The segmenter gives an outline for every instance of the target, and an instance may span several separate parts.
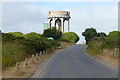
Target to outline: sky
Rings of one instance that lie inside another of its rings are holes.
[[[2,28],[2,32],[19,32],[26,33],[33,32],[42,33],[43,31],[43,23],[47,23],[48,21],[47,19],[49,10],[50,11],[69,11],[71,16],[70,23],[71,32],[75,32],[76,33],[80,36],[80,41],[77,43],[82,43],[85,41],[83,35],[82,37],[82,32],[84,32],[86,28],[90,28],[92,27],[96,29],[98,33],[99,32],[104,32],[107,34],[112,31],[114,31],[118,30],[118,3],[111,0],[110,2],[72,2],[51,2],[7,2],[7,1],[2,3]],[[67,31],[67,20],[65,23],[65,31]]]

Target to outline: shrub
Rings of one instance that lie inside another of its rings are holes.
[[[2,40],[5,41],[12,42],[17,38],[11,34],[6,33],[2,33]]]
[[[35,33],[36,32],[31,32],[29,33],[28,33],[24,35],[25,39],[32,40],[36,40],[41,38],[42,37],[41,34]]]
[[[45,30],[43,34],[43,36],[48,38],[51,37],[56,40],[60,39],[62,35],[62,32],[58,30],[54,27],[51,29],[50,28]]]
[[[79,37],[76,33],[72,32],[66,32],[65,34],[64,32],[61,39],[72,42],[73,43],[77,43],[79,41]]]
[[[19,32],[10,32],[7,34],[11,34],[15,36],[16,37],[23,37],[25,35],[23,33]]]
[[[60,43],[59,45],[58,41],[53,40],[49,40],[46,38],[37,33],[36,33],[33,32],[29,33],[25,35],[23,34],[25,36],[20,36],[20,35],[18,36],[12,33],[2,33],[2,50],[3,56],[2,54],[3,58],[2,56],[3,62],[2,61],[3,65],[3,68],[11,66],[14,66],[16,61],[19,61],[24,60],[25,57],[30,55],[32,54],[39,53],[41,51],[48,49],[54,48],[54,46],[60,46]],[[13,58],[12,54],[13,55],[14,53],[17,59]]]
[[[104,48],[120,48],[119,44],[120,42],[120,31],[113,31],[109,33],[108,36],[108,38],[107,36],[102,46]]]

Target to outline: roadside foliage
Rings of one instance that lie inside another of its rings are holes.
[[[107,36],[104,32],[98,33],[97,34],[97,36],[93,35],[95,36],[90,38],[91,34],[91,31],[93,31],[93,28],[89,28],[84,31],[86,32],[83,32],[83,36],[85,37],[88,47],[87,49],[89,53],[91,53],[95,55],[102,55],[104,51],[106,53],[103,55],[107,55],[105,54],[110,55],[112,56],[113,55],[118,55],[119,50],[120,46],[120,31],[114,31],[110,32]],[[95,29],[94,28],[94,32],[97,32]],[[117,56],[116,57],[117,59]]]
[[[25,34],[24,34],[20,32],[13,32],[5,33],[1,33],[2,35],[2,68],[5,69],[7,67],[11,66],[15,66],[16,62],[19,62],[25,60],[26,57],[30,57],[33,54],[39,53],[40,51],[42,52],[49,49],[50,50],[52,50],[59,46],[61,46],[61,42],[64,41],[62,42],[76,43],[79,39],[78,35],[76,33],[72,32],[65,33],[63,34],[58,30],[57,30],[54,28],[50,29],[46,29],[43,34],[39,34],[39,33],[32,32]],[[62,45],[63,47],[66,45]],[[62,37],[63,39],[60,38]]]
[[[76,33],[72,32],[66,32],[65,34],[64,32],[61,38],[62,39],[73,43],[77,43],[79,41],[79,37]]]
[[[16,62],[21,61],[25,59],[25,57],[28,57],[32,55],[33,54],[40,53],[38,52],[43,51],[45,50],[54,48],[56,46],[60,46],[60,43],[54,40],[49,40],[46,38],[37,33],[33,32],[25,34],[24,34],[20,32],[14,32],[10,33],[2,33],[2,61],[3,65],[2,63],[3,68],[9,67],[10,66],[14,66]]]

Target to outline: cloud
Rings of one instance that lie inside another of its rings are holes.
[[[48,22],[47,21],[48,8],[43,7],[39,6],[29,5],[32,3],[28,4],[30,3],[26,4],[12,3],[7,3],[3,4],[3,31],[7,32],[10,31],[17,31],[15,30],[20,31],[27,33],[26,32],[36,31],[38,32],[42,32],[43,29],[42,28],[44,22]]]
[[[77,33],[78,33],[81,38],[80,42],[83,42],[84,41],[84,37],[82,36],[82,32],[84,32],[86,28],[90,28],[91,27],[95,28],[98,32],[104,32],[108,34],[111,31],[118,30],[118,10],[117,6],[101,6],[91,7],[87,6],[89,7],[79,8],[75,8],[65,9],[71,12],[71,31],[73,31]]]
[[[61,3],[60,2],[58,7],[57,5],[58,3],[52,5],[49,3],[43,3],[45,4],[39,3],[27,3],[23,2],[25,3],[3,3],[3,12],[2,10],[3,16],[3,28],[2,28],[4,32],[10,32],[19,31],[25,33],[31,32],[35,32],[42,33],[43,31],[43,23],[47,22],[48,11],[55,10],[66,10],[70,11],[71,18],[70,21],[71,31],[76,32],[80,37],[80,42],[81,44],[84,40],[84,37],[82,36],[82,32],[84,32],[86,28],[88,28],[92,27],[96,28],[98,32],[106,32],[107,34],[111,31],[119,29],[118,28],[118,11],[117,4],[115,5],[109,5],[105,3],[103,4],[105,5],[97,5],[101,3],[99,3],[95,5],[84,5],[83,7],[82,3],[78,3],[80,4],[76,6],[75,4],[69,5],[67,7],[65,3],[65,5],[61,5]],[[66,20],[65,26],[67,26],[67,22]],[[67,27],[65,27],[65,31],[67,31]],[[60,7],[62,6],[62,8]]]

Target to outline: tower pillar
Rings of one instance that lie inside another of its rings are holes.
[[[68,20],[68,32],[70,32],[70,20]]]
[[[48,19],[48,28],[51,28],[51,19]]]
[[[64,20],[65,19],[61,18],[61,30],[63,34],[64,32]]]

